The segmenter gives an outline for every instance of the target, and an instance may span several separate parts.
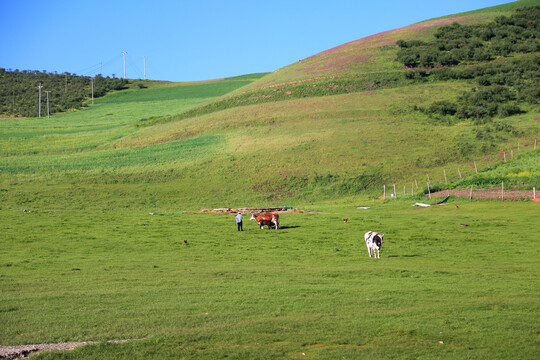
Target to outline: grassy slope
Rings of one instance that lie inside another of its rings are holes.
[[[272,203],[284,201],[306,201],[352,195],[373,186],[380,192],[380,184],[397,184],[398,189],[409,188],[416,178],[423,187],[425,174],[429,173],[431,182],[443,182],[443,168],[450,179],[457,178],[458,167],[463,174],[472,174],[472,161],[458,158],[456,140],[473,139],[474,124],[466,123],[456,126],[436,125],[408,110],[413,102],[419,105],[429,102],[431,97],[450,98],[465,88],[465,83],[456,82],[448,84],[425,84],[410,86],[406,93],[399,88],[326,97],[299,99],[234,108],[195,118],[137,129],[129,124],[117,123],[115,130],[124,135],[87,151],[69,151],[68,146],[90,146],[91,141],[79,142],[83,134],[97,140],[102,133],[93,131],[58,135],[71,140],[60,142],[50,136],[35,136],[36,140],[27,142],[28,146],[14,150],[16,154],[0,159],[0,167],[13,174],[35,171],[48,174],[70,171],[69,179],[78,179],[79,184],[136,183],[139,178],[147,182],[170,182],[170,186],[182,190],[176,196],[177,201],[195,207]],[[515,127],[531,135],[530,125],[535,119],[534,113],[514,117],[509,120]],[[501,154],[498,150],[491,155],[476,158],[477,165],[482,169],[500,160]],[[521,139],[523,153],[531,149],[532,138]],[[518,140],[508,135],[507,149]],[[55,146],[41,147],[42,142],[52,140]],[[330,177],[334,180],[329,184],[316,176]],[[136,103],[123,103],[120,109]],[[42,149],[36,154],[29,151],[37,148]],[[114,131],[103,130],[110,137]]]
[[[475,126],[467,123],[448,126],[436,124],[412,109],[412,105],[427,105],[435,98],[441,100],[455,98],[470,86],[464,82],[451,82],[416,85],[401,83],[398,87],[331,96],[299,98],[232,108],[200,116],[176,120],[175,115],[237,89],[242,93],[277,76],[286,83],[315,75],[353,78],[357,75],[390,72],[402,77],[399,64],[394,60],[396,49],[394,45],[396,39],[426,37],[434,32],[434,27],[453,21],[481,21],[500,14],[501,6],[483,12],[429,21],[368,37],[327,51],[268,75],[256,74],[222,80],[178,85],[154,84],[149,89],[120,92],[97,100],[97,105],[81,112],[60,115],[51,119],[31,119],[0,123],[2,134],[0,138],[1,166],[5,173],[70,172],[70,178],[85,183],[135,182],[139,178],[160,183],[166,180],[179,189],[178,201],[195,206],[285,201],[314,200],[338,196],[347,196],[375,186],[378,194],[383,183],[409,187],[416,179],[423,187],[428,173],[432,182],[442,182],[444,169],[452,180],[459,171],[470,174],[473,159],[481,169],[501,159],[499,149],[484,150],[474,136]],[[518,142],[530,144],[540,133],[535,125],[537,110],[507,120],[525,135],[519,138],[507,133],[497,134],[501,148],[509,148]],[[461,148],[464,142],[471,148],[464,157]],[[299,83],[286,86],[311,87],[311,83]],[[370,51],[369,57],[355,56]],[[164,119],[169,122],[155,125]]]
[[[437,27],[457,21],[461,23],[482,22],[491,20],[498,16],[508,14],[508,12],[524,6],[538,5],[538,0],[519,0],[511,3],[454,15],[429,20],[408,26],[379,33],[338,46],[324,51],[277,70],[245,87],[237,90],[227,96],[271,86],[285,85],[297,81],[315,81],[331,77],[339,77],[362,76],[373,73],[395,72],[400,70],[401,65],[395,61],[396,48],[394,43],[401,39],[407,40],[412,39],[425,39],[434,34]]]

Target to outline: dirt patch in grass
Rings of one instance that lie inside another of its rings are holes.
[[[211,209],[203,209],[199,212],[204,213],[216,213],[237,214],[238,212],[245,213],[253,214],[264,213],[285,213],[283,212],[292,213],[302,213],[307,212],[302,210],[285,207],[272,207],[268,208],[218,208],[210,210]]]
[[[54,343],[36,344],[20,345],[8,346],[0,345],[0,359],[18,359],[27,358],[31,355],[46,351],[61,351],[72,350],[80,346],[96,344],[100,342],[94,341],[85,341],[81,342],[72,342]],[[129,339],[125,340],[109,340],[108,343],[124,343],[136,340],[134,339]]]
[[[502,199],[502,193],[501,189],[473,189],[472,198],[479,199]],[[504,200],[510,200],[533,199],[533,190],[526,191],[510,190],[506,191],[505,189],[504,194]],[[435,192],[431,194],[434,197],[445,197],[451,195],[458,197],[470,197],[470,189],[455,189],[453,190],[446,190]]]

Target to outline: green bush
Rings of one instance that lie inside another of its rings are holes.
[[[503,104],[498,106],[498,111],[497,109],[498,116],[502,118],[521,113],[522,111],[518,105],[512,104]]]
[[[457,104],[451,102],[445,101],[439,101],[441,102],[436,102],[430,105],[428,109],[428,112],[432,114],[448,115],[452,115],[456,114],[457,110]]]

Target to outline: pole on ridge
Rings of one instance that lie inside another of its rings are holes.
[[[39,86],[38,84],[39,94],[39,117],[41,117],[41,88],[43,87],[40,82]]]
[[[123,57],[124,73],[124,79],[126,79],[126,70],[125,55],[128,53],[124,51],[122,53]]]
[[[143,56],[143,60],[144,72],[144,80],[146,80],[146,58],[147,57]]]
[[[52,91],[45,91],[47,95],[47,117],[50,118],[49,105],[49,93]]]

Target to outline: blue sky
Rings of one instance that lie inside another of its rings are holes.
[[[416,1],[360,0],[269,0],[265,1],[169,0],[142,1],[100,0],[0,0],[0,67],[10,69],[66,72],[93,76],[102,70],[103,76],[124,76],[122,51],[126,51],[126,72],[128,78],[142,78],[144,74],[143,55],[146,59],[146,76],[151,79],[177,81],[205,80],[259,72],[269,72],[338,45],[367,36],[432,18],[511,2],[507,0],[420,0]]]

